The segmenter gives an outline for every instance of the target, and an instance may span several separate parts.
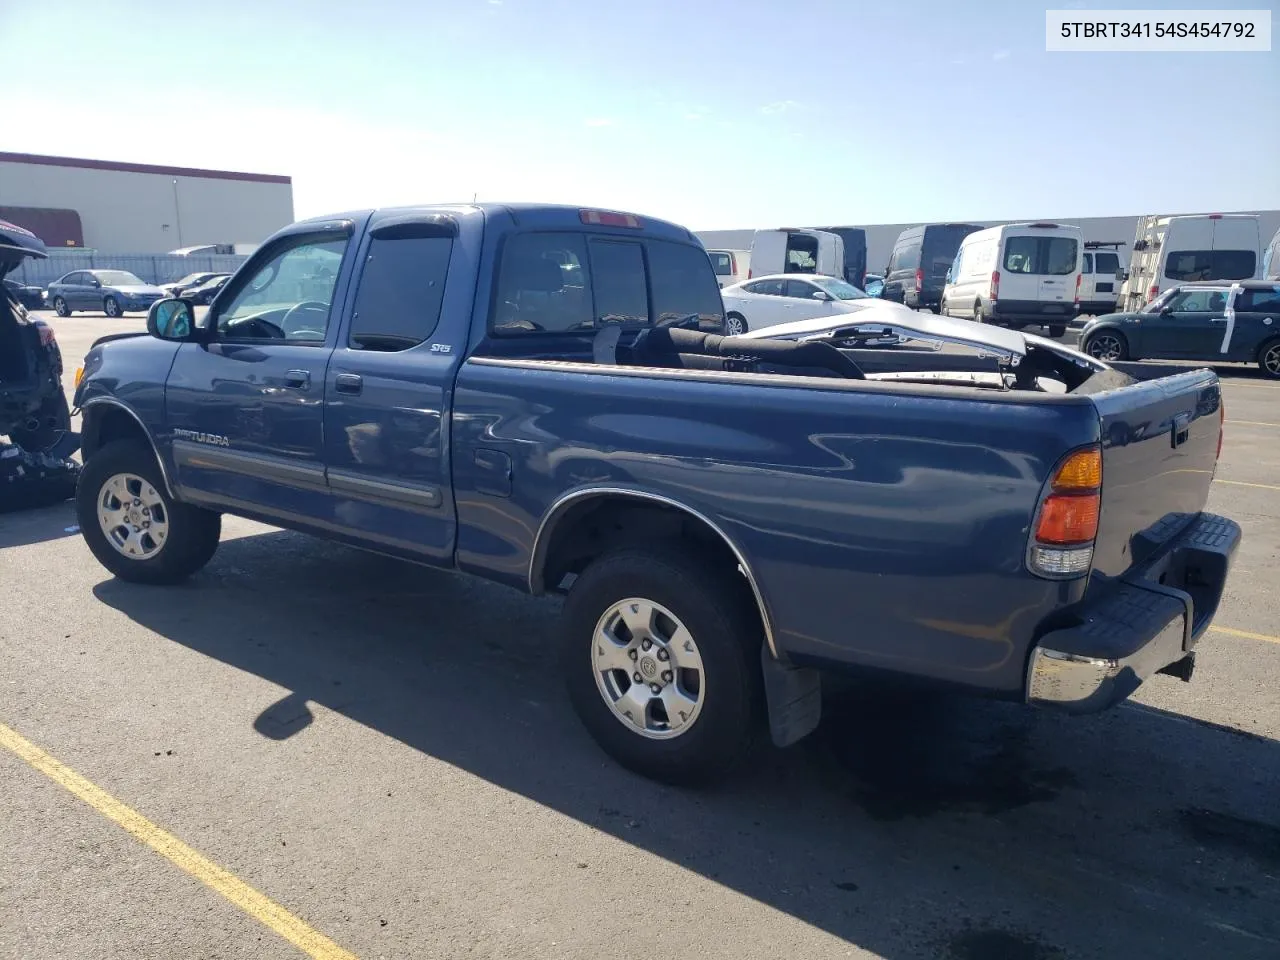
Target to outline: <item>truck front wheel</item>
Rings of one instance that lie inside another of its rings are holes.
[[[168,493],[159,466],[148,447],[132,440],[110,443],[87,458],[77,486],[76,503],[80,530],[93,555],[107,570],[122,580],[151,584],[170,584],[180,582],[203,567],[214,554],[220,538],[220,514],[175,501]]]
[[[702,561],[685,550],[655,546],[621,549],[593,561],[574,583],[565,604],[562,659],[569,695],[579,717],[598,744],[622,766],[656,780],[677,784],[703,783],[722,775],[747,754],[757,731],[763,692],[759,667],[762,629],[733,572]]]

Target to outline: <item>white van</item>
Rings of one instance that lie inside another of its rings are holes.
[[[1280,230],[1279,228],[1272,238],[1264,254],[1261,270],[1261,278],[1265,280],[1280,280]]]
[[[940,311],[943,315],[1000,324],[1016,330],[1031,324],[1048,327],[1050,336],[1061,337],[1077,309],[1081,277],[1083,242],[1078,226],[1039,222],[1001,225],[971,233],[962,240],[942,295]]]
[[[729,249],[709,249],[707,252],[711,261],[720,287],[736,284],[748,278],[751,255],[750,251]]]
[[[1116,311],[1123,274],[1128,269],[1126,243],[1118,241],[1112,242],[1086,241],[1084,245],[1078,312],[1080,316],[1102,316]]]
[[[1187,282],[1255,279],[1261,277],[1261,241],[1259,220],[1256,215],[1147,216],[1139,220],[1129,273],[1122,290],[1120,310],[1128,312],[1138,311],[1170,287]]]
[[[788,273],[802,273],[841,277],[845,277],[844,246],[842,239],[836,234],[820,230],[788,228],[756,231],[752,239],[748,276],[757,277]]]

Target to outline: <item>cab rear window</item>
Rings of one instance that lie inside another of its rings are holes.
[[[617,324],[629,330],[678,322],[716,332],[723,326],[723,307],[711,260],[703,248],[665,241],[559,232],[516,234],[508,240],[501,256],[490,332],[499,337],[542,334],[591,333],[605,325]]]

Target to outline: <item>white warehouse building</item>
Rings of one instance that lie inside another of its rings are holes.
[[[207,244],[254,246],[294,219],[291,177],[285,176],[0,152],[0,218],[23,226],[40,236],[50,248],[84,248],[104,254],[157,254]]]

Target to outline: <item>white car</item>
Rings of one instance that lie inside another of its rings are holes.
[[[725,330],[728,335],[740,335],[749,331],[789,322],[858,311],[872,305],[883,305],[887,302],[872,297],[843,280],[830,276],[811,274],[776,274],[757,278],[723,288],[721,292],[726,314]]]

